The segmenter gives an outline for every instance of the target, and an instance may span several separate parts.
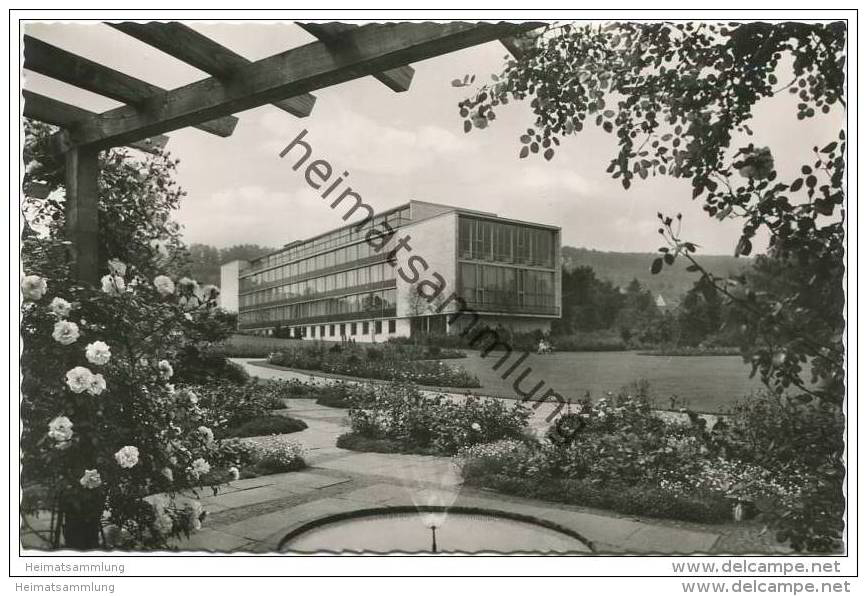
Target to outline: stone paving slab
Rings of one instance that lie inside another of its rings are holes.
[[[313,501],[218,528],[221,532],[252,540],[263,542],[265,548],[275,549],[281,538],[292,529],[315,519],[325,516],[348,511],[352,511],[365,508],[361,503],[337,498],[326,498]]]
[[[643,523],[640,529],[628,537],[628,541],[622,545],[632,551],[647,553],[678,554],[706,553],[711,552],[720,535],[704,532],[700,532],[684,529],[675,529],[662,526],[655,526]]]
[[[184,550],[201,550],[215,552],[225,552],[232,551],[249,547],[254,543],[251,540],[209,528],[203,528],[202,530],[193,534],[188,538],[178,540],[176,543],[177,548]]]

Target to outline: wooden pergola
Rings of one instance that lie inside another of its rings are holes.
[[[339,23],[298,23],[319,40],[252,62],[180,22],[124,22],[106,24],[212,76],[169,91],[29,36],[24,36],[24,68],[125,104],[99,114],[26,90],[23,116],[61,127],[55,138],[57,150],[64,155],[66,167],[66,223],[74,275],[83,282],[95,284],[99,277],[97,184],[99,151],[124,145],[151,152],[166,145],[166,133],[190,126],[221,137],[230,137],[239,120],[232,114],[269,103],[298,118],[308,116],[315,105],[314,91],[366,76],[374,77],[396,93],[409,89],[414,73],[412,63],[498,39],[517,58],[523,43],[522,35],[540,23],[400,23],[356,25]]]

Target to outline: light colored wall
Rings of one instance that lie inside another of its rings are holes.
[[[250,265],[247,261],[236,260],[221,265],[221,275],[219,303],[220,307],[229,312],[237,313],[239,310],[239,275],[241,268]]]
[[[407,264],[412,255],[423,258],[428,263],[428,268],[425,272],[419,265],[419,282],[426,280],[437,283],[434,273],[441,275],[446,280],[446,287],[440,296],[444,299],[453,292],[457,291],[456,276],[457,226],[457,214],[453,211],[416,223],[406,226],[399,231],[395,241],[406,235],[410,236],[411,252],[404,249],[398,253],[396,286],[397,300],[397,317],[402,318],[421,315],[427,307],[433,315],[437,306],[422,299],[414,304],[410,292],[413,287],[399,273],[401,267],[410,277],[411,271]]]

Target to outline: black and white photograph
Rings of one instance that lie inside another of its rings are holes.
[[[113,565],[195,555],[196,570],[220,576],[222,565],[270,564],[303,559],[317,565],[423,559],[429,565],[472,558],[495,566],[505,554],[555,564],[561,574],[628,573],[632,565],[656,564],[656,573],[713,576],[725,569],[673,561],[803,561],[814,591],[848,591],[823,585],[855,551],[854,310],[854,187],[856,11],[733,13],[527,12],[365,15],[363,11],[321,11],[315,17],[157,11],[141,14],[97,11],[10,15],[10,178],[18,273],[12,272],[12,375],[10,462],[12,557],[96,556],[110,575]],[[738,591],[698,582],[670,593]]]

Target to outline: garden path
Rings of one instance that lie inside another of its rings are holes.
[[[460,486],[459,476],[450,458],[427,456],[353,452],[335,447],[337,437],[345,431],[346,410],[321,406],[308,399],[286,399],[287,409],[307,423],[309,428],[289,436],[303,444],[308,451],[305,457],[310,465],[307,470],[237,481],[217,496],[206,499],[206,506],[211,512],[205,529],[180,545],[184,548],[264,552],[273,551],[288,532],[318,517],[365,508],[416,504],[432,487],[441,495],[451,495],[456,505],[481,507],[524,514],[558,523],[583,535],[601,552],[672,553],[716,552],[725,533],[715,526],[658,520],[646,521],[635,517],[509,496]],[[335,380],[254,365],[247,359],[234,359],[254,377],[331,383]],[[541,409],[533,418],[537,428],[544,423],[545,411]]]

